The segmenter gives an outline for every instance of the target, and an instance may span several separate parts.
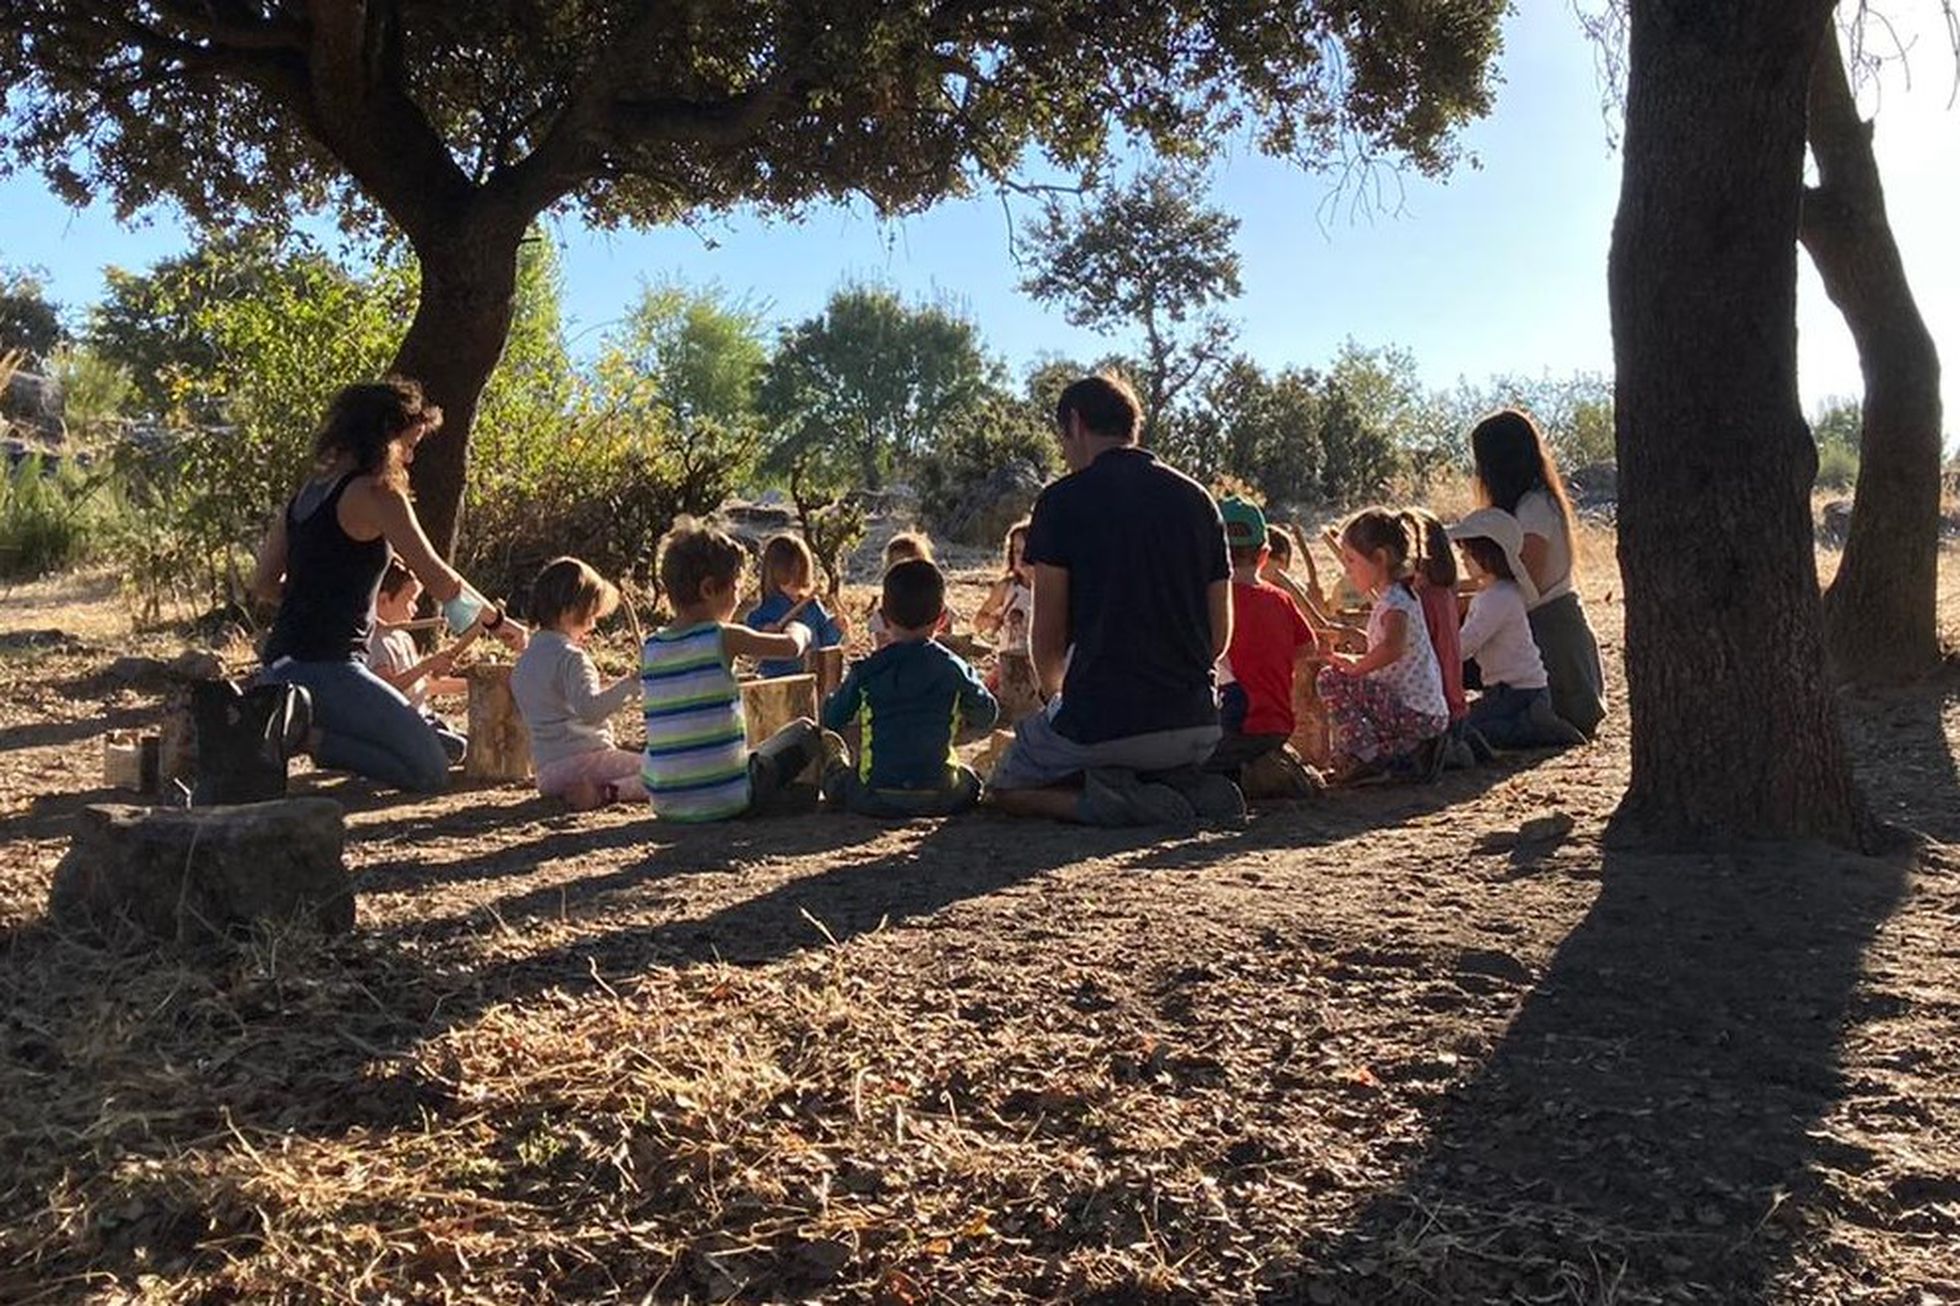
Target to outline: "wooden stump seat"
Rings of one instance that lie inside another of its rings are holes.
[[[468,685],[468,742],[463,771],[468,779],[493,782],[524,782],[532,777],[532,759],[529,738],[510,688],[511,663],[477,663],[465,669],[462,674]]]

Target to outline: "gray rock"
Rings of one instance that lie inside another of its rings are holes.
[[[136,655],[124,655],[116,658],[103,674],[108,681],[133,688],[157,689],[163,687],[170,675],[170,665],[151,657]]]
[[[1853,507],[1852,499],[1835,499],[1824,504],[1821,511],[1821,522],[1818,533],[1821,541],[1829,544],[1841,546],[1848,537]]]
[[[202,938],[222,934],[254,921],[307,920],[325,932],[345,932],[354,926],[354,900],[343,857],[345,830],[341,805],[326,798],[302,798],[231,807],[174,809],[105,804],[84,808],[69,850],[55,870],[49,901],[50,913],[61,921],[107,929],[123,919],[152,935],[171,940]]]
[[[971,489],[961,500],[948,525],[948,535],[958,543],[978,547],[998,547],[1010,526],[1028,514],[1044,483],[1034,468],[1026,464],[1010,463],[996,469]]]
[[[60,383],[55,378],[17,370],[7,380],[4,393],[0,395],[0,413],[17,424],[52,440],[60,441],[65,431],[62,415],[64,404]]]
[[[1597,507],[1617,503],[1617,466],[1611,463],[1587,464],[1572,471],[1567,480],[1569,492],[1576,505],[1583,507]]]
[[[187,681],[223,679],[225,670],[222,658],[215,650],[209,649],[190,648],[185,650],[172,660],[168,669],[171,675]]]

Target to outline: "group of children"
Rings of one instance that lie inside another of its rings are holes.
[[[1249,501],[1231,497],[1221,503],[1233,571],[1234,632],[1221,668],[1221,724],[1225,732],[1213,768],[1232,772],[1282,748],[1294,732],[1294,676],[1318,662],[1314,687],[1332,724],[1333,781],[1352,782],[1395,775],[1432,776],[1446,765],[1485,760],[1493,747],[1559,746],[1583,742],[1585,737],[1553,713],[1544,669],[1526,615],[1534,593],[1522,556],[1522,530],[1510,513],[1482,508],[1451,529],[1425,510],[1363,509],[1331,534],[1350,586],[1370,601],[1365,632],[1340,625],[1287,575],[1293,540]],[[1475,588],[1465,615],[1459,610],[1457,550]],[[1482,692],[1474,704],[1467,701],[1465,669],[1473,669]],[[1341,649],[1347,642],[1363,642],[1358,653]]]
[[[821,723],[799,718],[751,749],[735,669],[737,659],[753,659],[763,677],[800,672],[810,651],[840,645],[848,631],[815,593],[813,558],[800,538],[778,535],[763,550],[760,600],[737,623],[748,553],[733,537],[706,525],[684,521],[661,542],[656,569],[672,618],[645,641],[639,673],[603,687],[582,641],[618,603],[618,590],[577,558],[549,562],[534,585],[532,611],[539,628],[512,674],[512,692],[531,735],[539,789],[580,809],[644,795],[665,820],[710,821],[769,806],[815,764],[828,800],[849,810],[887,816],[948,815],[978,801],[981,781],[958,761],[954,745],[963,730],[987,730],[998,716],[995,701],[971,666],[935,639],[947,625],[946,583],[923,536],[900,536],[891,543],[873,626],[875,650],[857,662],[821,706]],[[637,691],[642,699],[647,742],[640,753],[618,748],[607,722]],[[840,734],[853,726],[860,732],[855,760]]]
[[[841,647],[850,632],[817,594],[814,559],[801,538],[778,534],[762,548],[758,598],[738,623],[749,553],[737,540],[712,526],[683,521],[661,541],[656,567],[672,618],[645,641],[640,670],[605,685],[583,644],[621,600],[617,588],[576,557],[551,560],[533,582],[530,608],[537,630],[513,670],[510,688],[529,731],[539,790],[577,810],[642,798],[665,820],[713,821],[771,805],[815,766],[827,801],[851,811],[889,817],[953,814],[977,803],[983,785],[954,749],[963,734],[988,730],[999,717],[997,667],[987,681],[940,639],[953,623],[929,538],[907,531],[886,545],[880,596],[864,615],[874,651],[853,664],[813,720],[798,719],[751,749],[735,669],[738,659],[752,659],[763,678],[801,673],[812,650]],[[1315,687],[1333,726],[1335,781],[1427,773],[1498,747],[1577,742],[1581,737],[1553,715],[1526,614],[1531,595],[1517,522],[1508,513],[1483,509],[1449,530],[1423,510],[1363,509],[1330,534],[1352,587],[1371,601],[1365,632],[1342,625],[1290,575],[1294,540],[1250,501],[1229,497],[1220,504],[1232,566],[1233,636],[1219,667],[1222,737],[1209,769],[1238,779],[1246,767],[1283,751],[1295,732],[1295,679],[1317,665]],[[370,665],[414,700],[457,755],[464,741],[425,706],[428,694],[454,688],[446,679],[463,644],[418,659],[406,630],[420,586],[392,568],[384,584]],[[1004,653],[1027,653],[1033,582],[1021,557],[1028,525],[1022,520],[1004,538],[1002,568],[972,624]],[[642,700],[647,742],[641,751],[619,748],[609,721],[637,696]],[[1461,622],[1453,541],[1477,589]],[[1463,687],[1466,660],[1480,673],[1482,695],[1471,705]],[[855,756],[841,735],[856,728]]]

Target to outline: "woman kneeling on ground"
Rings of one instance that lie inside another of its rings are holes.
[[[1496,410],[1478,422],[1471,434],[1476,487],[1482,505],[1512,514],[1523,531],[1522,560],[1535,594],[1528,613],[1530,630],[1544,665],[1554,712],[1590,740],[1606,714],[1604,674],[1598,644],[1586,616],[1573,577],[1573,513],[1554,459],[1533,419],[1518,409]]]
[[[459,633],[477,624],[515,650],[524,647],[526,630],[483,600],[435,552],[419,523],[407,490],[407,471],[419,442],[441,425],[441,409],[426,402],[417,382],[395,378],[345,387],[334,398],[314,443],[315,467],[273,524],[260,548],[252,589],[279,609],[262,654],[264,680],[303,686],[311,697],[314,732],[308,747],[318,766],[349,771],[408,791],[435,792],[447,787],[449,762],[441,741],[403,694],[371,671],[365,660],[379,586],[391,556],[398,556],[438,603],[451,629]]]

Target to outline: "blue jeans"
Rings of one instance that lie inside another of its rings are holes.
[[[440,792],[448,786],[449,759],[439,736],[400,692],[375,675],[365,664],[349,660],[329,661],[284,660],[262,671],[262,680],[303,686],[311,695],[313,722],[321,737],[312,754],[318,766],[351,772],[388,785],[415,792]]]
[[[1585,742],[1582,734],[1555,714],[1549,690],[1542,688],[1529,690],[1498,684],[1485,686],[1481,696],[1471,706],[1465,722],[1479,731],[1491,746],[1502,749],[1519,749],[1566,746]]]

